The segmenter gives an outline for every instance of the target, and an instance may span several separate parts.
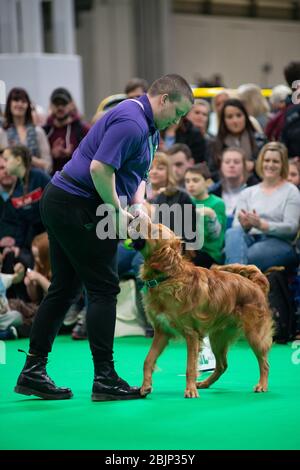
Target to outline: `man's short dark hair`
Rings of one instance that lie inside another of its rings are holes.
[[[149,86],[146,80],[141,78],[136,77],[131,79],[127,82],[127,83],[124,90],[125,94],[128,94],[134,91],[135,89],[140,88],[146,93],[149,87]]]
[[[188,145],[181,143],[176,143],[178,144],[174,144],[166,151],[167,155],[173,155],[178,152],[183,152],[188,160],[189,160],[192,158],[192,154],[191,150]]]
[[[147,93],[151,96],[157,96],[163,94],[168,94],[171,102],[179,101],[182,96],[186,97],[193,105],[194,99],[193,92],[189,84],[184,78],[179,75],[175,74],[169,74],[161,77],[152,83]]]
[[[284,69],[284,74],[286,81],[288,84],[291,89],[294,81],[300,80],[300,62],[298,61],[291,61]]]

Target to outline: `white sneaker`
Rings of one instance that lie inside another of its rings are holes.
[[[201,352],[199,353],[198,366],[198,371],[202,371],[201,372],[214,370],[216,366],[216,361],[213,353],[211,349],[210,343],[208,337],[205,337],[203,343],[203,348]]]
[[[63,323],[66,327],[67,326],[75,325],[78,319],[80,309],[76,304],[72,304],[68,310],[65,316]]]
[[[8,328],[9,334],[9,339],[17,339],[18,337],[17,329],[13,326],[11,326]]]

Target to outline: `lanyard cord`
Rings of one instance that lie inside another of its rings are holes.
[[[149,132],[148,141],[149,148],[150,154],[150,162],[149,167],[145,175],[147,180],[148,180],[150,168],[151,168],[155,152],[156,152],[158,145],[156,145],[153,143],[153,139],[151,134]],[[143,104],[139,101],[133,98],[132,99],[128,99],[138,104],[142,109],[145,115],[145,109]],[[155,133],[154,136],[156,135]]]

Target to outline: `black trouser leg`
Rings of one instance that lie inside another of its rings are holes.
[[[52,278],[50,287],[46,296],[43,300],[39,308],[32,326],[30,338],[30,353],[39,354],[45,356],[51,351],[53,342],[62,324],[64,317],[74,298],[80,289],[82,284],[68,258],[53,235],[48,231],[50,251],[50,256],[52,271]]]
[[[98,360],[108,360],[112,358],[112,352],[116,312],[116,297],[119,291],[116,260],[117,246],[117,239],[108,239],[100,240],[96,234],[96,225],[99,220],[96,216],[96,210],[99,203],[69,194],[50,184],[47,188],[43,197],[41,207],[42,218],[49,234],[50,245],[52,249],[51,256],[51,266],[53,274],[53,279],[47,295],[39,310],[33,330],[31,344],[32,350],[45,351],[51,345],[76,289],[76,279],[80,279],[86,288],[88,297],[87,324],[91,350],[94,358]],[[44,328],[46,333],[41,333]],[[92,230],[90,224],[94,224]]]

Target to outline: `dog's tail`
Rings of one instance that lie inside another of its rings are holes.
[[[211,269],[221,271],[225,271],[237,274],[247,278],[259,286],[265,295],[266,296],[268,295],[270,286],[269,287],[269,282],[266,276],[254,265],[229,264],[224,266],[220,265],[213,265]]]

